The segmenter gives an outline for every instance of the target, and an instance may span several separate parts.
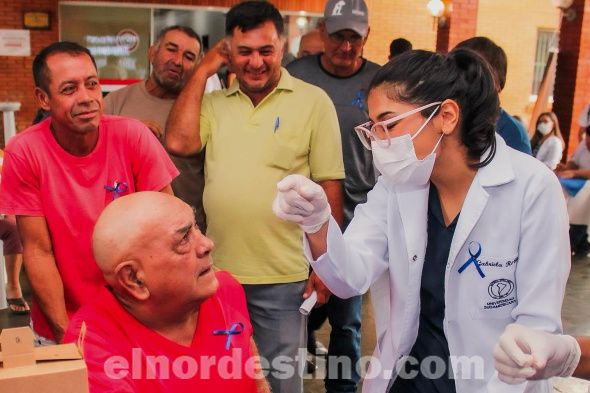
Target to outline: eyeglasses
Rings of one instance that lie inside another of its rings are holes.
[[[357,34],[354,34],[348,37],[339,33],[328,34],[330,41],[334,44],[341,45],[344,41],[348,41],[349,42],[351,46],[356,46],[360,45],[363,41],[364,37],[361,36]]]
[[[354,127],[354,129],[362,143],[368,150],[372,150],[371,141],[374,140],[381,148],[387,148],[390,146],[391,140],[389,133],[392,124],[412,115],[420,112],[435,105],[439,105],[443,102],[435,102],[430,104],[417,108],[381,122],[373,123],[370,121]],[[430,115],[432,117],[439,108],[436,108],[434,112]]]

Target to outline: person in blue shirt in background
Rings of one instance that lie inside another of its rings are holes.
[[[460,48],[472,50],[483,58],[488,64],[495,79],[497,89],[499,94],[503,90],[506,82],[507,68],[507,57],[503,49],[487,37],[473,37],[459,43],[455,48]],[[530,141],[525,127],[516,119],[500,108],[500,116],[498,120],[496,132],[503,138],[508,146],[527,154],[532,155]]]

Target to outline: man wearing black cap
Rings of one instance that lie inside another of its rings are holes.
[[[363,58],[362,51],[369,35],[368,10],[364,0],[329,0],[325,6],[324,19],[318,26],[325,48],[325,52],[299,59],[291,63],[287,68],[291,75],[322,88],[331,98],[336,108],[340,127],[346,177],[344,183],[344,230],[353,217],[354,210],[357,204],[366,202],[366,194],[374,187],[375,177],[371,152],[364,148],[355,134],[353,127],[369,120],[367,109],[366,91],[379,66]],[[360,320],[361,298],[343,299],[331,296],[327,304],[326,309],[332,329],[328,353],[328,373],[325,382],[327,392],[355,392],[359,378],[355,367],[360,357]],[[336,356],[349,358],[351,362],[351,370],[343,369],[336,375],[330,375],[330,359]],[[323,310],[317,309],[311,314],[308,332],[312,338],[313,329],[318,329],[323,319],[317,324],[318,314]]]

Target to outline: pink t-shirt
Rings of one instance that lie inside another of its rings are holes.
[[[50,118],[26,130],[12,139],[6,146],[0,194],[0,211],[9,214],[28,216],[45,216],[48,225],[57,266],[63,282],[66,308],[70,317],[84,304],[90,300],[104,283],[103,275],[97,266],[92,254],[91,239],[95,223],[105,206],[113,200],[115,192],[104,187],[117,188],[117,197],[137,191],[158,191],[168,185],[179,173],[159,142],[143,124],[136,120],[104,115],[100,123],[98,142],[93,151],[85,157],[72,156],[60,147],[50,131]],[[35,331],[43,337],[54,339],[53,332],[34,299],[31,315]]]
[[[145,326],[127,311],[105,287],[95,299],[80,309],[71,321],[63,342],[77,342],[82,323],[87,324],[83,344],[84,359],[87,365],[91,393],[120,392],[154,393],[169,392],[191,392],[224,393],[228,392],[255,393],[254,366],[250,344],[252,333],[243,288],[228,272],[216,272],[219,287],[216,293],[200,306],[196,329],[190,348],[171,341]],[[212,333],[221,330],[229,331],[236,323],[241,323],[244,328],[233,328],[236,334],[232,335],[227,348],[228,335]]]

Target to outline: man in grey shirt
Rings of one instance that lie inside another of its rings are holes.
[[[152,66],[152,72],[148,80],[135,83],[122,89],[114,91],[107,95],[104,100],[104,113],[128,117],[142,121],[163,142],[166,120],[178,95],[202,56],[201,40],[197,33],[190,27],[176,25],[165,28],[159,34],[154,45],[149,48],[149,59]],[[206,232],[206,222],[204,210],[202,204],[202,197],[204,185],[204,152],[187,157],[169,155],[181,174],[171,182],[174,194],[186,203],[195,208],[196,223],[202,232]]]
[[[354,127],[369,120],[367,108],[366,93],[370,83],[380,66],[363,58],[362,51],[369,34],[367,6],[363,0],[355,1],[328,0],[325,8],[324,19],[318,26],[326,52],[301,58],[289,64],[287,70],[294,76],[323,89],[331,98],[336,108],[340,127],[345,170],[344,191],[344,222],[340,223],[344,231],[350,222],[357,204],[366,202],[367,194],[375,185],[375,175],[371,152],[364,147],[356,135]],[[328,372],[325,382],[327,392],[356,392],[359,378],[356,367],[360,357],[360,320],[361,298],[340,299],[332,295],[323,312],[327,313],[332,329],[328,353]],[[343,369],[336,375],[330,375],[330,360],[336,357],[346,356],[350,360],[351,369]],[[316,309],[310,316],[308,332],[318,328],[323,321],[322,309]]]

